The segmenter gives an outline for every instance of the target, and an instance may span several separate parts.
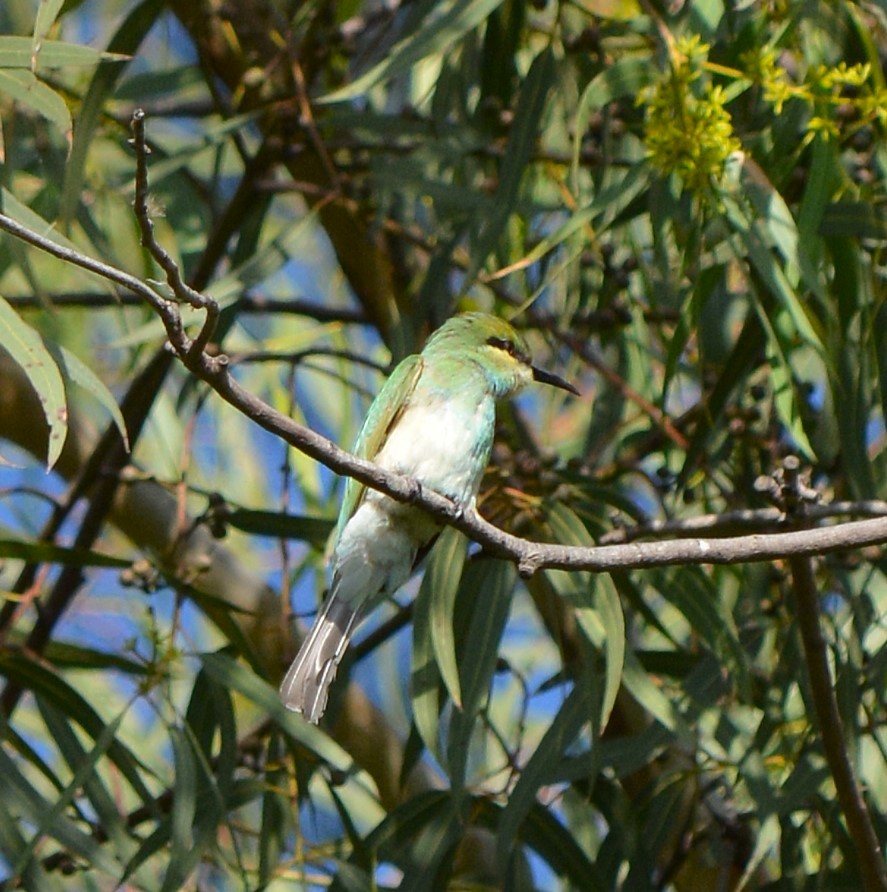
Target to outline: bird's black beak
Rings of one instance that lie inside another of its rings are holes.
[[[579,390],[560,376],[542,369],[532,366],[533,377],[535,381],[551,385],[569,392],[575,395],[580,396]]]

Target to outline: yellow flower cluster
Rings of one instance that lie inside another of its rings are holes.
[[[686,188],[696,192],[703,191],[722,177],[726,159],[741,146],[733,131],[731,118],[725,107],[727,97],[722,87],[713,85],[703,70],[709,47],[695,36],[679,40],[673,53],[671,69],[639,98],[645,109],[645,141],[651,162],[663,173],[678,175]]]
[[[806,125],[809,136],[818,133],[828,137],[839,137],[842,132],[841,121],[835,113],[840,106],[852,108],[856,113],[855,127],[876,120],[883,125],[887,124],[887,89],[871,89],[871,66],[867,64],[849,65],[843,61],[835,66],[818,65],[810,69],[805,79],[797,83],[792,82],[786,70],[780,66],[776,49],[769,47],[746,53],[741,59],[747,78],[760,86],[764,101],[772,105],[777,114],[781,113],[786,102],[792,99],[800,100],[810,107],[811,115]]]

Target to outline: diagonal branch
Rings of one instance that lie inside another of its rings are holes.
[[[166,257],[161,262],[176,300],[166,299],[136,277],[57,243],[0,213],[0,228],[43,251],[92,272],[137,294],[155,310],[165,327],[169,345],[188,370],[211,387],[224,400],[265,429],[339,474],[348,476],[399,501],[420,507],[442,522],[457,527],[477,543],[501,557],[514,561],[525,577],[543,568],[603,572],[681,564],[726,564],[771,560],[791,555],[810,555],[887,543],[887,517],[863,520],[810,529],[722,538],[684,538],[676,540],[588,547],[532,542],[507,533],[484,520],[480,515],[421,485],[417,480],[388,472],[349,453],[325,437],[282,414],[255,395],[244,389],[232,374],[227,355],[209,355],[205,349],[218,308],[210,296],[191,291],[183,282],[177,267],[156,242],[147,216],[146,181],[140,183],[135,206],[145,245],[155,258]],[[201,333],[193,340],[187,334],[180,312],[180,301],[208,311]],[[145,162],[143,117],[134,116],[136,152],[141,153],[140,166]]]
[[[242,387],[232,375],[225,355],[194,354],[176,303],[162,297],[134,276],[56,243],[0,213],[0,228],[44,251],[97,274],[142,296],[158,313],[165,326],[170,346],[187,368],[216,391],[227,402],[267,430],[341,475],[354,477],[362,483],[397,500],[423,508],[439,520],[457,527],[479,544],[500,556],[515,561],[526,576],[542,568],[603,572],[690,563],[727,564],[771,560],[791,555],[810,555],[887,543],[887,518],[880,517],[811,529],[723,538],[694,538],[590,547],[531,542],[508,533],[442,495],[425,488],[414,479],[386,471],[343,450],[327,438],[284,415]]]

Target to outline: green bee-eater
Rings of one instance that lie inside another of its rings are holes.
[[[534,380],[577,393],[574,387],[561,378],[532,365],[526,342],[510,324],[495,316],[474,312],[454,316],[430,337],[421,354],[408,356],[398,365],[372,403],[353,452],[391,472],[407,475],[460,504],[472,506],[493,445],[496,400],[512,397]],[[283,703],[316,724],[325,710],[330,685],[353,634],[364,613],[393,593],[409,578],[420,550],[429,543],[440,529],[439,523],[418,508],[402,504],[349,478],[340,511],[332,555],[332,585],[323,607],[285,677],[280,689]]]

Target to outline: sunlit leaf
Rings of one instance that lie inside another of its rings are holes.
[[[501,4],[503,0],[447,0],[436,5],[433,20],[424,23],[394,46],[384,59],[350,84],[322,98],[323,102],[339,102],[359,96],[376,84],[408,71],[420,61],[435,54],[444,52],[457,40],[480,24]]]
[[[66,139],[70,139],[72,131],[72,122],[70,112],[62,96],[40,80],[30,70],[8,69],[0,71],[0,94],[5,93],[36,113],[56,125]]]
[[[21,319],[9,304],[0,296],[0,342],[25,373],[39,399],[49,431],[47,455],[47,465],[50,470],[59,458],[68,433],[67,405],[64,383],[58,367],[41,336]]]

